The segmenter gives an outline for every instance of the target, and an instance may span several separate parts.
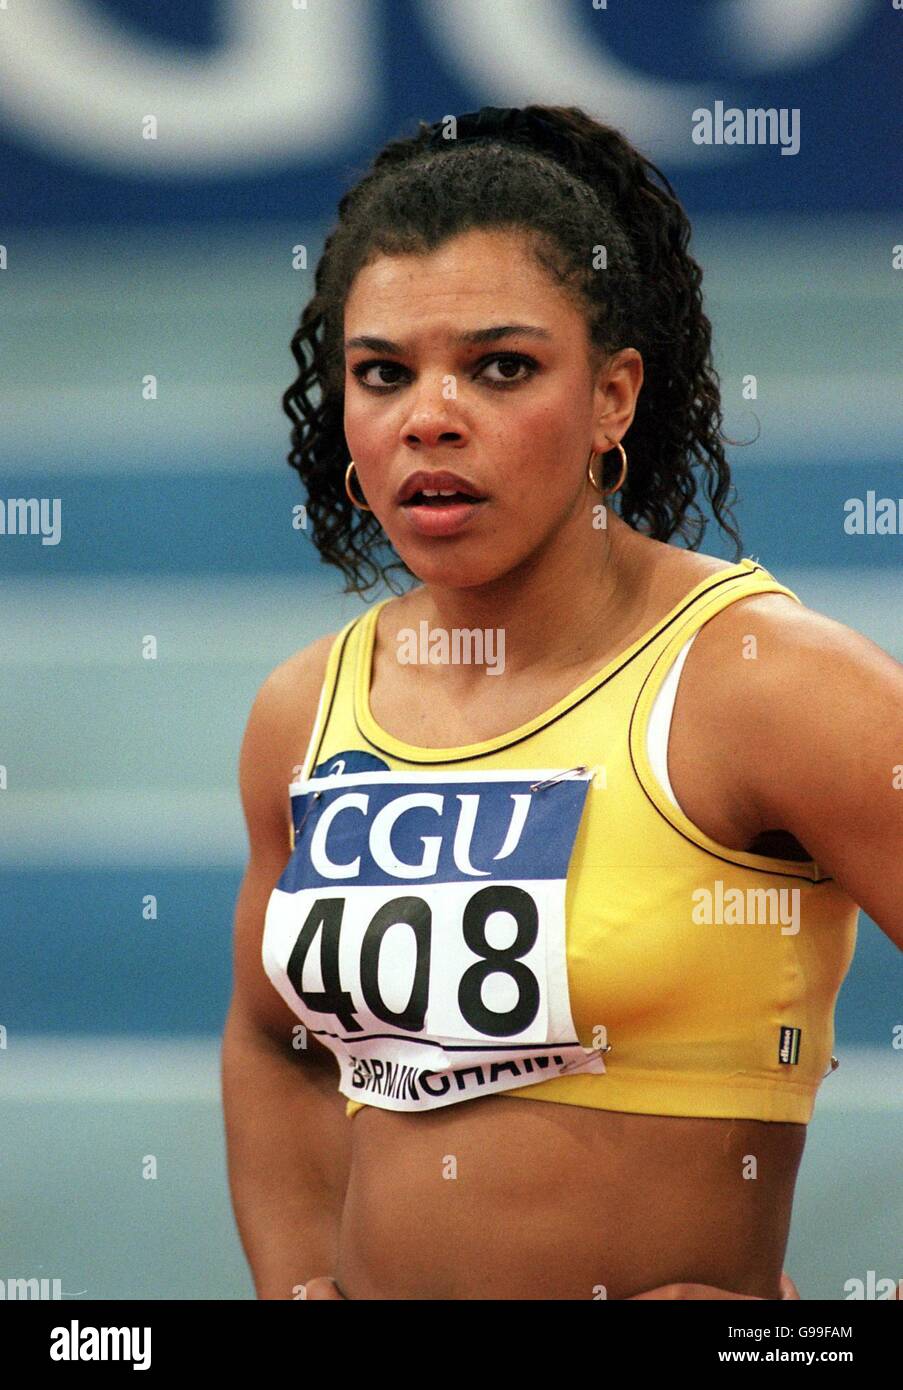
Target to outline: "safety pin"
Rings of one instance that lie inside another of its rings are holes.
[[[317,790],[310,794],[311,798],[307,806],[300,822],[295,830],[295,841],[299,838],[304,825],[312,809],[313,800],[318,799],[322,796],[322,792]]]
[[[579,765],[542,782],[534,784],[530,784],[530,791],[536,791],[554,784],[575,773],[580,774],[587,772],[590,769],[585,765]]]
[[[585,1056],[583,1059],[578,1058],[571,1062],[566,1063],[559,1068],[559,1074],[570,1070],[574,1070],[578,1068],[584,1068],[589,1064],[590,1058]],[[612,1044],[608,1043],[603,1047],[592,1047],[592,1053],[609,1053],[612,1049]]]

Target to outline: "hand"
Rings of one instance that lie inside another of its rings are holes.
[[[631,1300],[758,1300],[758,1296],[745,1295],[705,1285],[686,1283],[677,1283],[664,1286],[632,1296]],[[780,1300],[800,1300],[801,1296],[789,1275],[782,1273],[780,1284]]]
[[[339,1290],[332,1276],[318,1276],[306,1282],[305,1289],[305,1299],[310,1300],[338,1300],[347,1301]]]

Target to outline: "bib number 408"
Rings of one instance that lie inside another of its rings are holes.
[[[472,1029],[491,1038],[504,1038],[522,1033],[536,1017],[540,1003],[540,988],[535,974],[522,959],[537,942],[539,924],[536,904],[528,892],[516,885],[492,884],[478,890],[465,904],[461,925],[464,942],[477,959],[465,969],[458,984],[457,1001],[461,1016]],[[360,989],[365,1006],[374,1018],[409,1032],[424,1031],[429,1000],[432,918],[429,903],[420,897],[408,895],[391,899],[376,911],[361,937],[359,971]],[[346,900],[342,898],[316,899],[304,921],[285,969],[294,990],[310,1011],[332,1014],[348,1033],[365,1031],[356,1017],[353,995],[342,987],[340,975],[340,939]],[[410,997],[402,1010],[392,1010],[383,999],[379,987],[379,958],[384,938],[390,927],[405,923],[413,932],[414,968]],[[511,977],[519,993],[513,1008],[503,1012],[487,1009],[482,998],[483,983],[495,972]],[[505,948],[494,947],[486,937],[487,922],[492,913],[507,913],[517,925],[514,940]],[[319,932],[322,990],[306,990],[302,984],[305,960]]]

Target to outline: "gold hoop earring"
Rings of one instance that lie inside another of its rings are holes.
[[[354,506],[361,510],[373,511],[366,503],[359,502],[354,496],[351,490],[351,474],[355,467],[355,461],[351,460],[346,470],[345,479],[345,487],[346,493]]]
[[[616,484],[611,488],[603,489],[593,476],[592,465],[595,454],[592,450],[589,457],[587,472],[590,483],[603,497],[611,496],[622,487],[627,475],[628,465],[626,451],[621,443],[611,441],[613,447],[619,450],[621,457],[621,470]],[[600,453],[600,457],[605,456]]]

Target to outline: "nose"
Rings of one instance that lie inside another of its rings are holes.
[[[411,445],[435,445],[444,443],[457,444],[463,442],[463,436],[459,431],[447,429],[441,429],[429,424],[421,424],[418,429],[407,429],[404,434],[404,443]]]
[[[457,444],[465,441],[462,431],[450,417],[449,406],[453,399],[446,394],[448,387],[448,378],[444,376],[429,384],[424,382],[404,423],[402,438],[407,445],[435,445],[443,443]]]

